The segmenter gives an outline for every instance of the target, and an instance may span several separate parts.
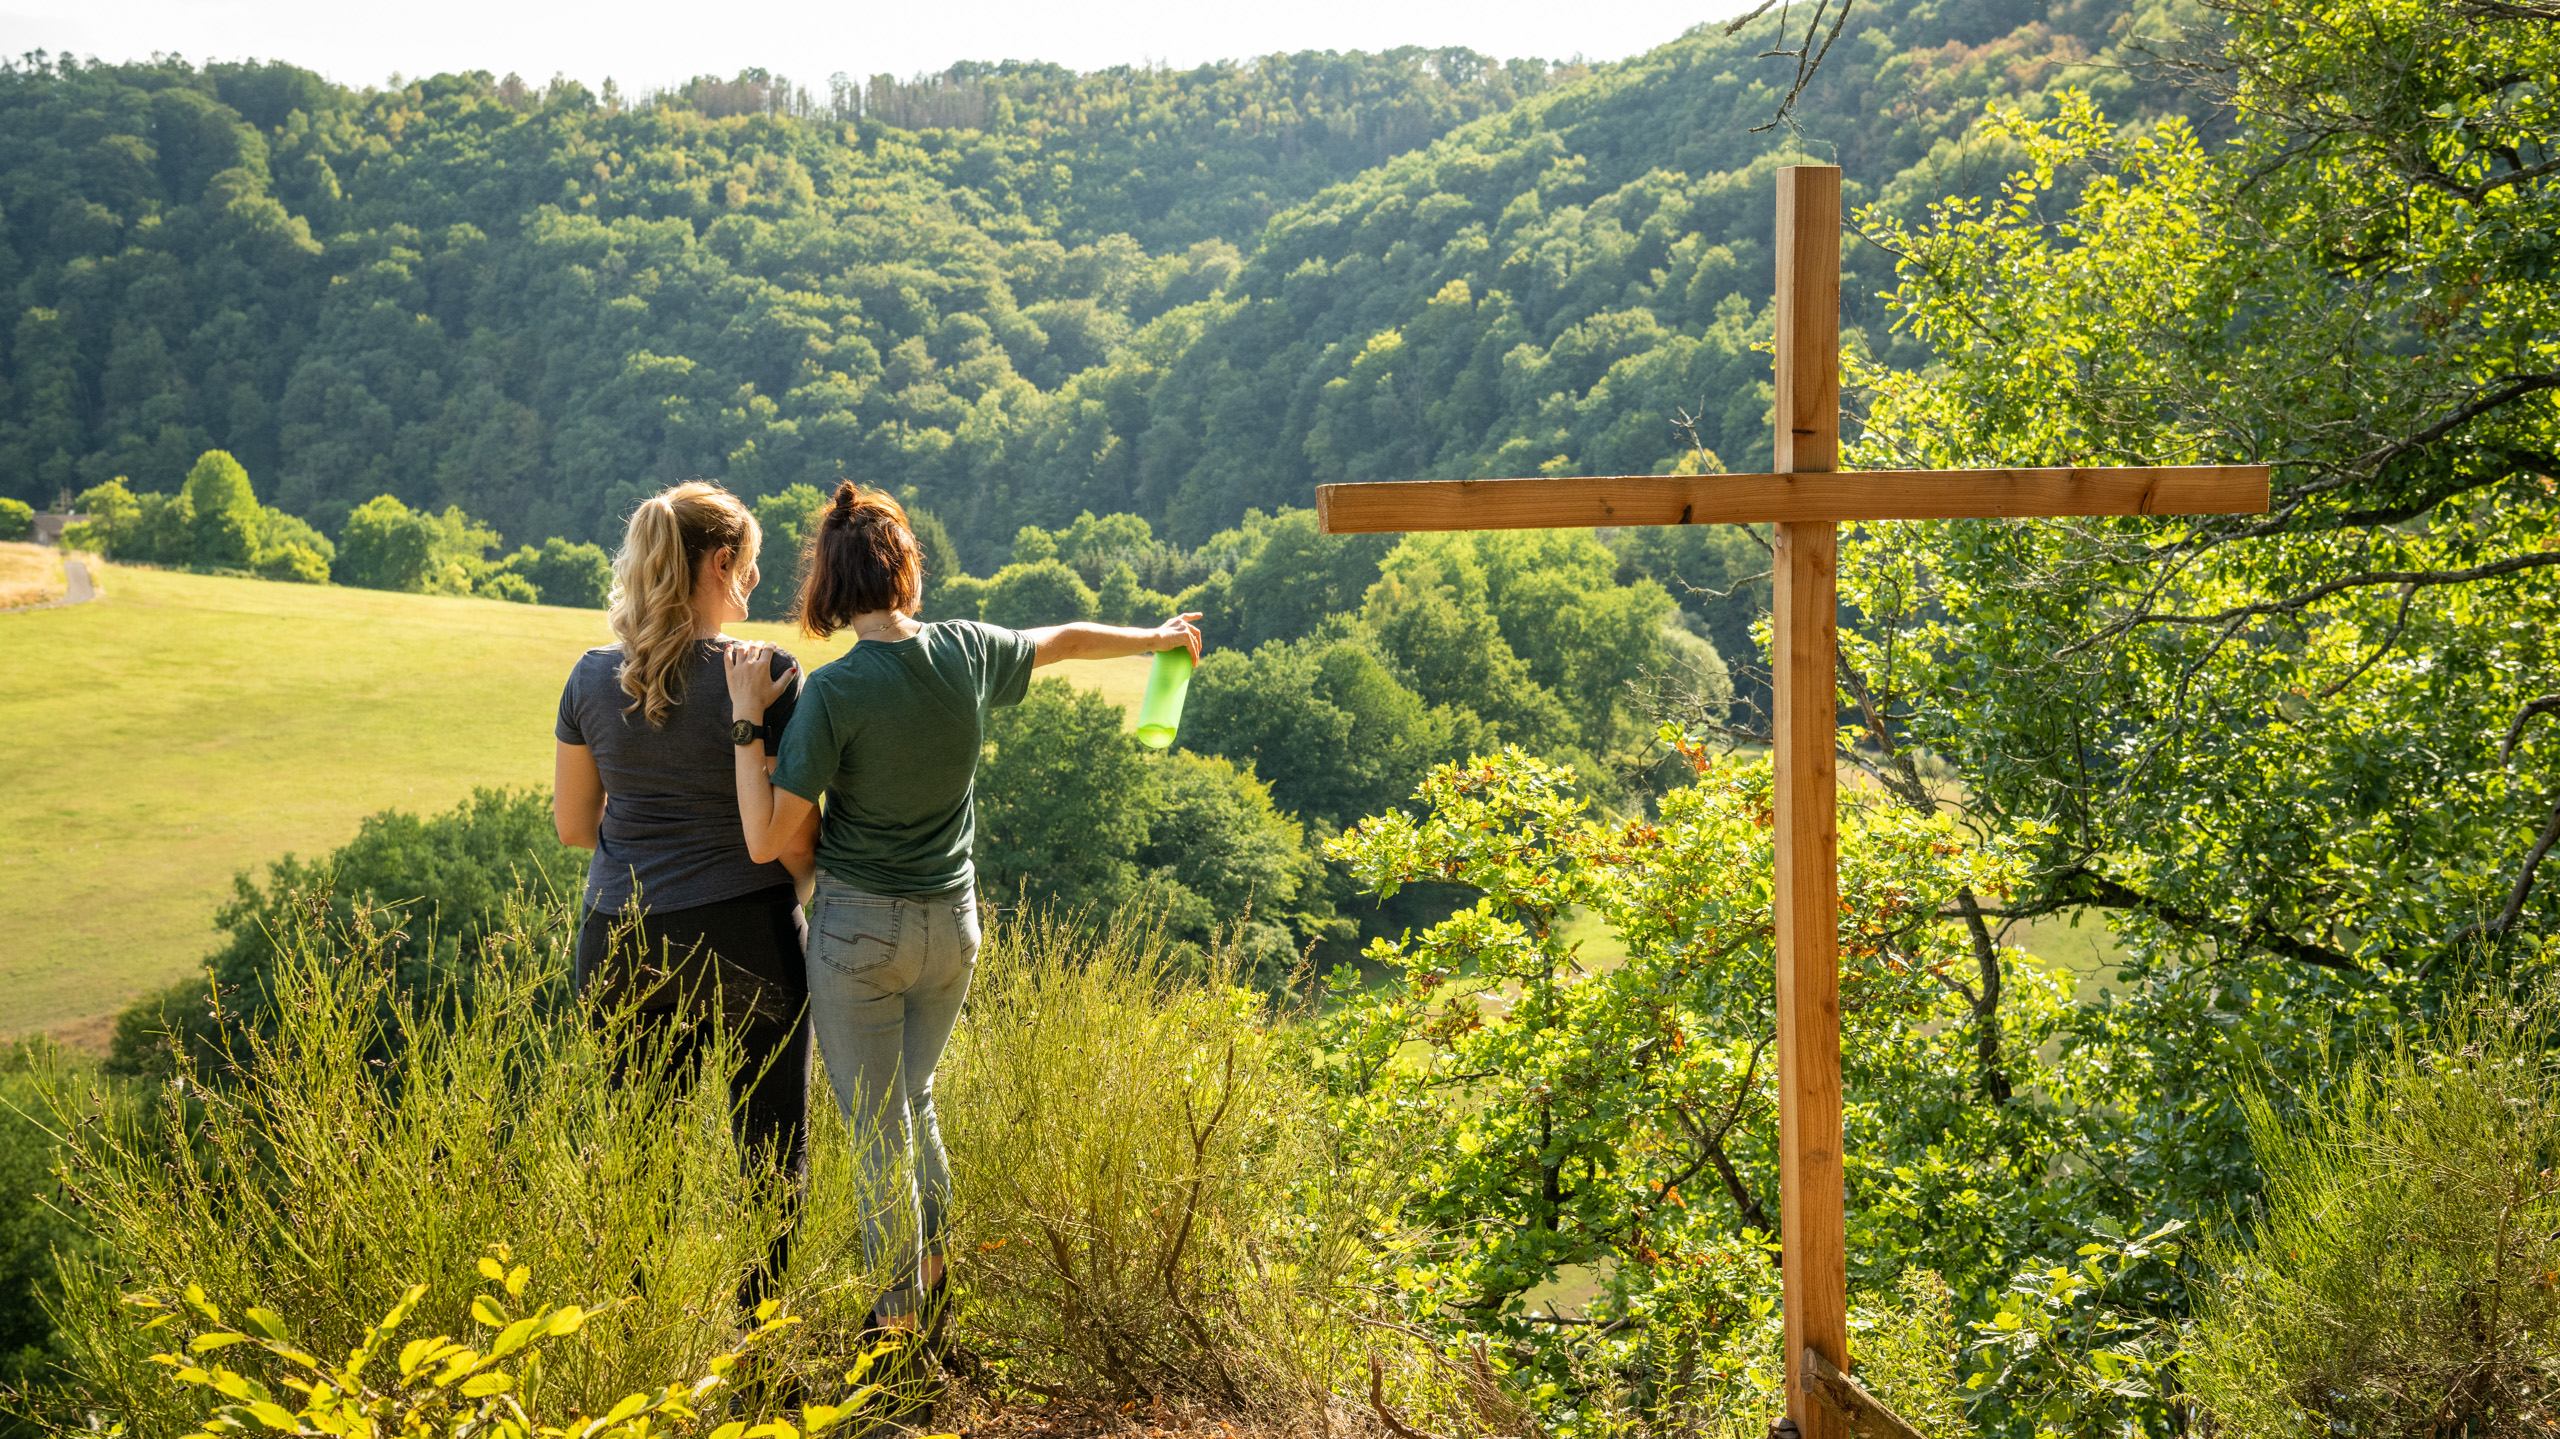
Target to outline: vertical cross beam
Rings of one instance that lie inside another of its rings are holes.
[[[1813,521],[1776,524],[1772,663],[1774,696],[1776,1049],[1780,1129],[1780,1203],[1788,1410],[1806,1439],[1848,1439],[1840,1419],[1809,1396],[1802,1361],[1808,1345],[1844,1371],[1848,1368],[1837,941],[1836,810],[1836,523]],[[1775,440],[1773,469],[1779,473],[1830,473],[1838,462],[1840,169],[1799,165],[1778,171],[1776,242]]]

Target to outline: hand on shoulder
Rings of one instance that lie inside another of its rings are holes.
[[[724,669],[734,717],[758,719],[771,703],[798,683],[799,671],[795,660],[776,672],[775,660],[787,659],[774,644],[757,641],[736,641],[724,651]]]

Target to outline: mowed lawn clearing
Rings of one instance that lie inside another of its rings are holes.
[[[552,721],[561,682],[579,652],[610,640],[602,612],[116,568],[107,597],[86,605],[0,616],[0,735],[7,736],[0,788],[0,1036],[47,1032],[88,1049],[101,1046],[109,1018],[136,995],[184,976],[214,945],[213,912],[232,895],[232,876],[290,852],[316,856],[347,841],[364,815],[387,808],[440,812],[483,785],[549,785]],[[1142,658],[1057,667],[1133,711],[1149,662]],[[844,652],[844,638],[816,644],[779,625],[743,625],[735,632],[788,645],[810,668]]]

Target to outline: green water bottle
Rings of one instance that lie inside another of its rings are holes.
[[[1167,749],[1175,740],[1194,662],[1187,646],[1155,652],[1147,688],[1140,709],[1136,735],[1141,743],[1153,749]]]

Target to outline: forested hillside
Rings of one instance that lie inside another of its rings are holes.
[[[125,475],[136,492],[168,492],[208,447],[237,455],[263,501],[337,534],[350,510],[386,493],[424,511],[459,506],[508,542],[607,538],[631,500],[677,476],[712,475],[753,496],[846,475],[919,491],[976,570],[999,564],[1017,527],[1134,510],[1186,545],[1330,478],[1587,468],[1651,471],[1684,462],[1674,411],[1704,410],[1698,439],[1736,466],[1765,444],[1756,321],[1767,287],[1765,169],[1787,155],[1839,156],[1859,197],[1986,185],[1998,156],[1961,142],[1986,96],[2090,84],[2122,119],[2157,103],[2117,69],[2071,66],[2168,21],[2115,3],[1899,0],[1861,8],[1801,106],[1802,135],[1751,132],[1777,105],[1762,37],[1700,29],[1636,60],[1587,72],[1450,51],[1280,56],[1180,73],[967,65],[923,83],[838,84],[824,104],[759,71],[626,104],[615,94],[454,75],[358,94],[285,65],[19,66],[0,76],[0,280],[15,291],[0,410],[0,488],[34,502]],[[1884,270],[1861,250],[1853,290],[1875,290]]]

